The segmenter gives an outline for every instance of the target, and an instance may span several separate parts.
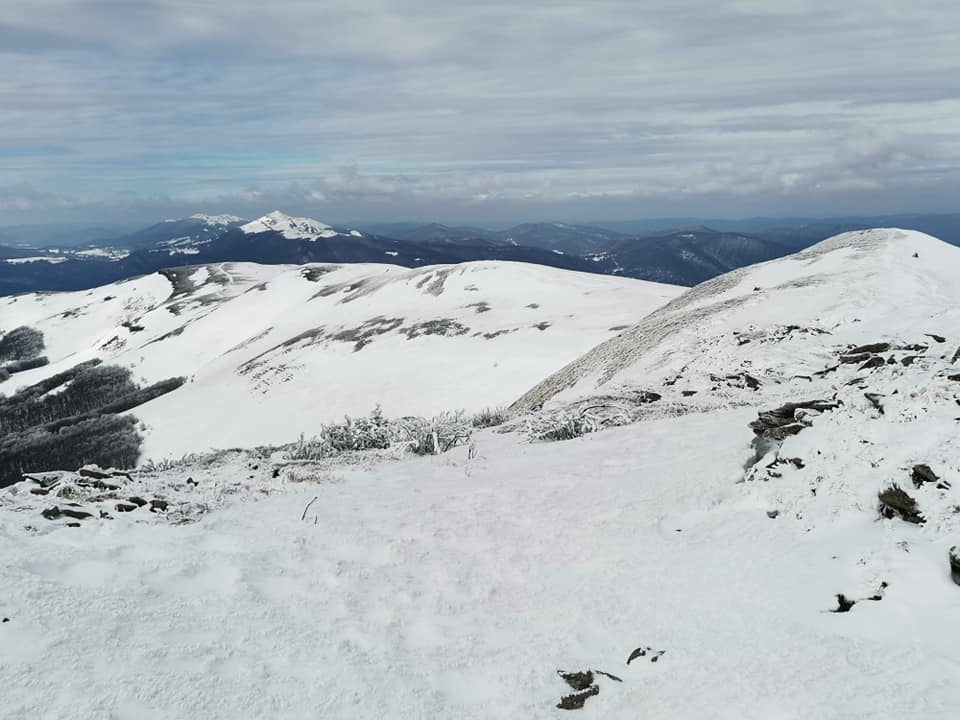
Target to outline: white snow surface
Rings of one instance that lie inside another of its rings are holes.
[[[32,256],[28,257],[8,258],[3,261],[9,264],[23,264],[39,262],[45,262],[55,264],[64,262],[67,258],[63,257],[49,256]]]
[[[840,502],[832,491],[813,499],[802,482],[738,483],[748,448],[750,410],[729,410],[647,422],[561,443],[523,445],[516,435],[479,434],[474,445],[437,457],[377,465],[335,467],[272,480],[266,464],[234,461],[221,467],[182,469],[155,481],[159,494],[193,476],[198,502],[227,493],[223,503],[192,524],[168,525],[144,509],[72,528],[52,525],[10,499],[0,506],[2,548],[0,612],[0,675],[6,717],[218,720],[232,718],[564,718],[556,703],[570,691],[555,671],[597,669],[620,677],[622,684],[598,675],[599,692],[578,715],[587,718],[663,717],[677,719],[857,718],[945,720],[956,717],[960,592],[945,570],[945,542],[929,529],[876,519],[875,511]],[[848,614],[832,613],[838,591],[859,599],[877,592],[881,582],[889,583],[880,602],[859,601]],[[870,466],[856,466],[857,475],[827,475],[826,486],[868,481]],[[625,660],[640,646],[666,652],[657,662]],[[775,520],[766,515],[780,501],[795,504]]]
[[[5,394],[91,358],[132,367],[135,377],[147,383],[182,374],[190,379],[183,387],[136,409],[135,415],[146,423],[144,456],[158,458],[217,448],[291,442],[303,433],[310,437],[322,423],[368,412],[380,403],[388,416],[429,415],[456,408],[471,411],[510,403],[530,385],[680,292],[674,286],[574,272],[521,263],[479,262],[413,269],[377,264],[282,266],[230,263],[175,269],[82,292],[21,295],[0,300],[4,326],[30,325],[44,331],[50,365],[11,376],[0,388]]]
[[[239,228],[245,233],[252,234],[267,232],[277,232],[287,239],[296,239],[315,240],[319,238],[327,238],[341,235],[330,226],[318,221],[308,218],[289,216],[279,211],[275,211],[243,225]]]
[[[224,214],[217,214],[213,215],[200,213],[189,216],[193,219],[199,220],[210,226],[225,226],[240,222],[244,219],[236,215]]]
[[[394,461],[356,453],[313,466],[240,451],[135,475],[121,492],[170,501],[166,514],[140,510],[86,520],[77,528],[42,518],[40,510],[62,500],[32,494],[28,482],[0,491],[0,617],[0,683],[4,718],[104,718],[567,718],[556,703],[571,692],[555,671],[604,671],[623,680],[595,675],[598,692],[573,716],[587,718],[953,720],[960,704],[960,589],[951,579],[946,550],[960,541],[960,300],[956,283],[960,250],[915,233],[878,231],[839,237],[799,256],[747,269],[695,288],[614,341],[603,344],[520,403],[548,402],[546,413],[628,402],[640,386],[663,394],[641,422],[562,442],[529,444],[521,433],[478,432],[471,443],[441,456]],[[204,293],[256,298],[279,284],[291,298],[303,291],[299,282],[278,283],[293,270],[210,265],[201,287],[183,292],[195,304]],[[836,401],[834,410],[796,415],[802,431],[756,457],[749,421],[786,400]],[[880,518],[877,493],[895,482],[914,497],[926,523]],[[480,272],[454,266],[432,303],[459,288],[497,308]],[[397,303],[425,276],[437,282],[436,268],[400,283],[384,281],[348,290],[349,306],[386,289]],[[914,487],[910,468],[927,463],[940,480]],[[869,362],[843,362],[859,344],[873,344]],[[162,292],[154,276],[137,280],[139,297]],[[839,593],[856,602],[846,613],[835,612]],[[408,357],[396,347],[390,355],[398,366]],[[627,665],[636,648],[652,649]],[[387,338],[379,335],[354,360]],[[533,414],[513,421],[520,430]]]
[[[593,396],[620,395],[638,387],[655,388],[678,376],[684,378],[673,389],[701,390],[714,384],[708,376],[746,371],[774,387],[768,391],[787,395],[800,391],[808,381],[794,376],[818,371],[834,360],[837,346],[892,340],[910,342],[931,341],[924,333],[945,335],[960,344],[960,249],[923,233],[893,229],[876,229],[842,234],[794,255],[737,270],[694,287],[545,380],[520,399],[518,407],[559,405]],[[768,345],[769,338],[794,325],[800,329],[787,343]]]

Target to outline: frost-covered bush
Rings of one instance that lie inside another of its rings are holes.
[[[0,340],[0,361],[11,360],[15,361],[28,359],[38,356],[45,348],[43,332],[27,326],[20,326],[6,333]]]
[[[395,432],[399,443],[405,444],[408,450],[419,455],[444,453],[458,445],[466,443],[469,439],[472,431],[471,425],[461,413],[446,413],[430,418],[414,417],[402,418],[396,422]]]
[[[197,464],[209,457],[195,453],[183,454],[180,458],[162,458],[158,460],[149,459],[140,465],[139,469],[148,473],[166,472]]]
[[[555,441],[568,440],[611,427],[626,425],[635,422],[637,418],[633,409],[610,404],[578,408],[565,408],[548,412],[543,412],[530,416],[526,422],[526,432],[531,441]]]
[[[486,428],[500,426],[510,419],[510,413],[508,409],[503,407],[498,407],[494,408],[486,408],[473,415],[471,419],[471,424],[476,428]]]
[[[394,449],[401,452],[410,452],[423,455],[441,453],[466,442],[470,437],[472,426],[462,413],[445,413],[432,418],[408,417],[393,419],[385,418],[379,407],[368,415],[357,418],[345,417],[345,422],[323,425],[317,435],[309,439],[303,436],[294,444],[283,448],[290,460],[317,460],[327,458],[343,452],[353,451]]]

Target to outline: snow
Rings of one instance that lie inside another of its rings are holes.
[[[36,294],[0,302],[0,312],[12,325],[31,324],[45,332],[51,365],[20,373],[0,385],[5,393],[94,357],[133,368],[134,376],[148,383],[182,374],[191,380],[179,390],[136,409],[136,416],[146,423],[144,456],[157,459],[195,451],[293,441],[302,433],[313,434],[320,423],[369,412],[380,402],[388,415],[431,415],[456,408],[471,411],[509,403],[540,379],[618,331],[614,330],[676,296],[681,288],[510,262],[478,262],[413,269],[375,264],[284,266],[226,263],[173,270],[185,286],[175,296],[169,279],[158,274],[81,293]],[[144,328],[133,333],[124,323]]]
[[[64,262],[67,258],[63,257],[37,256],[30,257],[8,258],[3,261],[9,264],[22,264],[38,262],[45,262],[55,264]]]
[[[704,378],[725,368],[742,368],[748,360],[754,375],[770,374],[785,393],[796,392],[801,381],[789,377],[821,369],[841,342],[856,345],[892,338],[918,343],[924,332],[947,334],[945,330],[960,325],[960,287],[955,278],[960,269],[960,250],[926,234],[894,229],[878,229],[843,234],[795,255],[737,270],[695,287],[541,383],[520,403],[524,405],[554,400],[559,403],[605,393],[617,394],[630,387],[656,385],[686,369],[686,375]],[[735,343],[734,333],[748,333],[753,329],[792,326],[821,329],[825,333],[803,338],[803,344],[767,357],[756,345]]]
[[[90,248],[92,249],[81,250],[74,253],[77,255],[89,257],[102,257],[110,259],[122,259],[129,256],[130,252],[126,250],[110,248]]]
[[[38,515],[0,510],[2,614],[11,620],[0,627],[0,677],[8,717],[253,718],[348,717],[558,718],[554,705],[569,691],[555,670],[604,670],[624,680],[599,679],[600,693],[580,711],[585,718],[895,718],[953,719],[960,694],[956,679],[960,592],[944,574],[940,548],[916,543],[918,531],[855,512],[823,516],[820,524],[785,516],[771,521],[751,485],[737,483],[745,457],[747,410],[731,410],[644,423],[564,443],[521,446],[515,435],[480,434],[471,459],[465,447],[443,456],[382,465],[329,467],[293,484],[247,462],[191,472],[201,499],[209,486],[232,478],[241,492],[194,524],[167,526],[145,510],[38,534],[25,529],[43,522]],[[830,613],[836,592],[874,591],[882,578],[890,583],[881,602],[859,602],[849,614]],[[658,662],[624,662],[636,647],[666,651]],[[257,500],[246,487],[266,490]]]
[[[319,238],[327,238],[336,236],[340,234],[330,226],[309,218],[288,216],[278,211],[274,211],[244,225],[240,228],[244,233],[251,234],[266,232],[277,232],[287,239],[296,239],[315,240]]]
[[[243,218],[234,215],[224,214],[218,214],[212,215],[199,213],[190,216],[191,219],[199,220],[210,226],[224,226],[241,222]]]
[[[146,373],[196,367],[194,382],[146,407],[185,425],[181,453],[195,436],[220,437],[232,413],[264,441],[288,420],[270,409],[273,397],[298,421],[339,405],[347,393],[399,397],[404,386],[454,402],[465,384],[486,404],[525,373],[480,373],[484,363],[558,365],[574,352],[572,337],[618,333],[532,390],[517,406],[547,403],[544,414],[515,417],[510,432],[483,431],[445,455],[396,461],[356,453],[313,465],[239,451],[134,474],[136,492],[170,501],[167,514],[141,509],[66,527],[39,514],[57,500],[32,494],[25,483],[0,491],[0,617],[0,677],[5,715],[14,718],[555,718],[567,688],[556,670],[607,672],[579,718],[772,718],[953,720],[960,697],[960,588],[951,581],[946,552],[960,534],[960,434],[957,430],[960,383],[960,251],[921,234],[881,230],[842,236],[795,256],[738,271],[690,290],[509,263],[480,263],[409,270],[390,265],[278,267],[226,263],[185,270],[174,282],[156,274],[84,293],[19,296],[0,305],[5,317],[34,320],[55,338],[50,360],[90,352],[89,337],[109,338],[125,307],[137,302],[143,337],[114,356]],[[507,328],[526,312],[556,325],[493,338],[379,335],[358,352],[335,342],[289,346],[265,367],[290,375],[251,402],[233,372],[239,363],[323,320],[337,329],[380,314],[418,321],[449,317],[477,329]],[[531,418],[588,404],[625,406],[638,387],[662,393],[639,422],[563,442],[529,443],[522,431]],[[832,399],[836,408],[796,416],[803,429],[777,445],[757,449],[749,423],[781,402]],[[922,526],[878,516],[878,492],[893,482],[914,496],[927,521]],[[883,364],[841,361],[857,345],[874,344]],[[927,463],[942,482],[913,485],[910,468]],[[225,353],[223,346],[268,327],[268,335]],[[182,334],[149,345],[145,342],[186,322]],[[636,647],[665,652],[626,663]],[[610,331],[630,315],[645,319],[625,331]],[[840,592],[857,603],[836,613]],[[669,304],[648,314],[656,293]]]

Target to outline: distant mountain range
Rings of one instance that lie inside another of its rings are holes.
[[[670,229],[642,230],[667,221],[638,221],[634,223],[608,223],[609,227],[551,222],[521,224],[507,229],[408,223],[384,223],[342,227],[276,211],[250,221],[231,215],[198,215],[168,220],[106,240],[50,246],[50,228],[42,228],[33,239],[28,227],[0,228],[0,295],[34,291],[81,290],[171,267],[228,261],[270,264],[299,264],[311,262],[384,263],[412,267],[483,260],[513,261],[690,286],[736,268],[788,255],[838,233],[880,225],[892,225],[929,232],[960,246],[960,215],[916,215],[881,218],[848,218],[810,221],[757,218],[742,221],[742,228],[730,221],[713,221],[709,226],[680,218]]]

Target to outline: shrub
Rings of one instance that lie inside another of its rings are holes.
[[[508,409],[503,407],[486,408],[472,416],[471,421],[472,426],[476,428],[486,428],[499,426],[506,422],[510,419],[510,413]]]
[[[38,357],[10,362],[0,368],[5,372],[7,376],[20,372],[44,366],[49,364],[49,359],[45,356],[38,356]],[[0,377],[1,380],[6,378]]]
[[[357,418],[346,417],[343,423],[323,425],[317,435],[308,440],[302,434],[297,443],[284,447],[290,460],[321,460],[344,452],[395,449],[420,455],[441,453],[466,442],[472,431],[472,427],[462,413],[445,413],[432,418],[412,417],[389,419],[384,417],[381,409],[378,407],[368,415]]]
[[[45,346],[42,332],[27,326],[20,326],[6,333],[0,340],[0,360],[26,360],[37,356],[44,350]]]
[[[559,441],[571,439],[608,428],[629,424],[637,419],[637,409],[613,404],[602,404],[580,408],[565,408],[549,412],[542,412],[532,416],[527,421],[527,435],[531,441]]]

